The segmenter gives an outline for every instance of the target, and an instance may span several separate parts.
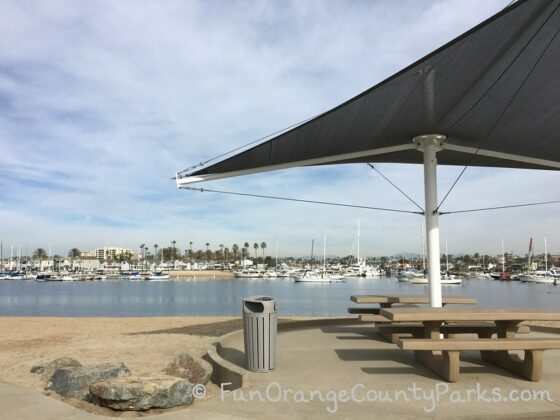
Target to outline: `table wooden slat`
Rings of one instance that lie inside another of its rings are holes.
[[[431,321],[527,321],[560,321],[560,312],[548,311],[530,308],[502,308],[498,309],[492,308],[388,308],[380,310],[380,315],[384,316],[390,320],[403,322],[410,321],[424,322]]]
[[[548,338],[496,339],[486,339],[478,338],[476,339],[446,339],[442,340],[422,339],[399,339],[397,343],[400,348],[407,350],[438,351],[436,350],[449,351],[483,350],[490,351],[525,350],[539,350],[556,349],[560,348],[560,339]]]
[[[429,304],[429,297],[425,295],[352,295],[351,300],[356,303],[363,304],[398,303],[423,304]],[[476,299],[474,298],[457,296],[442,296],[442,304],[476,304]]]
[[[389,303],[389,297],[385,295],[353,295],[352,294],[351,299],[353,302],[362,304],[365,303],[374,304],[385,303]]]

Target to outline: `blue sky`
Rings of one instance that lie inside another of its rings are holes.
[[[5,250],[12,244],[29,250],[52,243],[53,252],[64,253],[71,247],[86,249],[107,245],[137,248],[141,243],[167,245],[174,239],[183,250],[193,240],[195,249],[210,241],[212,249],[222,244],[266,241],[272,254],[277,241],[280,255],[307,255],[312,237],[320,242],[326,234],[328,254],[349,254],[359,219],[362,227],[362,252],[369,255],[421,252],[420,217],[179,191],[170,178],[178,171],[326,110],[363,91],[503,8],[510,0],[381,1],[345,2],[323,1],[161,1],[157,2],[109,1],[0,1],[0,235]],[[208,183],[207,187],[410,210],[412,206],[366,165],[342,165],[327,167],[294,169]],[[540,251],[546,234],[551,253],[560,252],[559,206],[551,206],[441,217],[442,239],[448,237],[450,253],[471,252],[498,253],[502,237],[507,249],[524,254],[530,235]],[[447,210],[558,199],[558,172],[470,168],[446,202]],[[412,165],[377,165],[380,170],[422,203],[421,167]],[[440,194],[446,192],[460,168],[439,168]]]

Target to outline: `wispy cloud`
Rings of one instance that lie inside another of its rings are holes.
[[[183,248],[192,240],[196,246],[262,241],[279,242],[281,254],[307,254],[310,240],[328,235],[329,253],[349,253],[358,220],[362,223],[362,243],[368,255],[420,250],[420,217],[181,191],[177,191],[171,179],[174,172],[319,113],[364,90],[506,6],[507,0],[446,1],[302,2],[247,2],[167,1],[163,2],[59,1],[31,2],[6,0],[0,4],[0,237],[5,243],[26,244],[31,249],[51,242],[58,253],[74,246],[85,248],[113,244],[137,248],[140,243],[168,243],[174,239]],[[365,165],[346,165],[329,167],[296,169],[215,182],[208,186],[238,191],[408,209],[415,208]],[[509,248],[522,251],[527,237],[548,234],[551,250],[559,249],[557,207],[544,207],[442,218],[442,228],[455,252],[494,252],[501,237],[505,237]],[[449,209],[546,199],[557,193],[558,175],[550,172],[470,169],[445,204]],[[382,171],[422,204],[421,167],[402,165],[378,165]],[[440,191],[446,191],[459,169],[442,167]]]

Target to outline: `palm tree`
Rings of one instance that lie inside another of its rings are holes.
[[[193,255],[192,247],[193,243],[191,240],[189,243],[189,256],[191,259],[192,261]]]
[[[225,247],[223,251],[224,255],[224,257],[227,263],[229,263],[229,257],[230,251],[228,247]]]
[[[261,242],[260,247],[261,247],[263,256],[262,255],[263,261],[264,264],[265,254],[265,250],[267,246],[268,245],[264,242]]]
[[[234,264],[237,257],[237,255],[239,251],[239,246],[237,244],[233,244],[232,249],[234,262]]]
[[[157,260],[157,252],[158,246],[156,243],[154,246],[154,265],[156,264]]]
[[[172,246],[173,250],[172,248],[172,256],[173,262],[176,258],[176,241],[174,240],[171,241]]]
[[[206,248],[206,262],[208,265],[209,257],[209,245],[211,245],[207,242],[206,244],[205,242]]]
[[[67,256],[73,259],[79,257],[81,253],[79,249],[77,248],[72,248],[72,249],[68,251],[68,252]]]
[[[42,248],[39,248],[34,251],[33,256],[36,259],[42,260],[46,258],[47,256],[47,255],[46,251]]]
[[[224,261],[224,245],[222,244],[219,245],[220,249],[220,253],[222,258],[222,264]]]
[[[72,249],[68,251],[68,256],[71,260],[71,264],[72,270],[74,267],[74,259],[79,257],[81,254],[80,250],[77,248],[72,248]]]
[[[141,244],[140,247],[141,254],[142,258],[142,266],[144,266],[145,262],[145,252],[144,254],[145,249],[147,249],[145,244]]]
[[[249,242],[245,242],[242,250],[243,258],[243,267],[245,267],[245,260],[248,255]]]
[[[253,246],[255,253],[255,264],[257,264],[257,251],[259,247],[259,244],[258,243],[254,243]]]

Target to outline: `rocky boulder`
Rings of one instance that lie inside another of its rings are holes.
[[[31,373],[41,374],[44,380],[48,380],[56,369],[63,368],[67,368],[80,367],[81,365],[78,361],[72,358],[68,357],[63,357],[53,360],[52,362],[45,364],[36,365],[31,368]]]
[[[116,410],[147,410],[153,408],[168,408],[183,405],[191,405],[193,400],[192,391],[192,384],[186,380],[162,375],[160,376],[132,377],[121,377],[114,379],[100,381],[93,383],[89,386],[90,401],[98,405]]]
[[[162,372],[168,375],[186,379],[193,384],[200,384],[205,385],[211,378],[213,369],[211,364],[200,358],[194,357],[185,352],[177,356],[175,360],[168,365]]]
[[[111,363],[94,366],[85,366],[57,368],[48,379],[44,390],[51,390],[63,396],[85,400],[89,400],[89,385],[94,382],[102,380],[116,378],[121,376],[130,375],[129,369],[122,363]]]

